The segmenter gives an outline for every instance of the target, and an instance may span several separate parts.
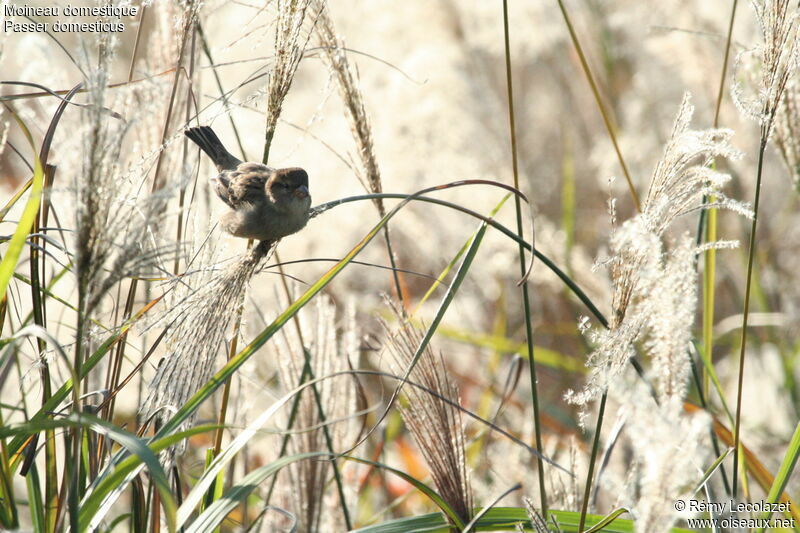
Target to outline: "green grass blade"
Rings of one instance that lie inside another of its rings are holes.
[[[0,222],[2,222],[7,214],[31,186],[33,183],[33,178],[31,178],[21,187],[16,191],[14,195],[10,198],[6,204],[0,211]]]
[[[294,462],[321,456],[331,456],[326,452],[309,452],[291,456],[287,456],[252,471],[243,478],[240,483],[230,488],[222,497],[217,499],[186,528],[186,533],[199,533],[211,531],[218,527],[232,510],[244,502],[247,498],[262,482],[278,472],[282,468]]]
[[[765,501],[769,504],[774,504],[778,502],[785,489],[787,484],[800,456],[800,421],[797,425],[782,462],[777,472],[773,484]],[[773,513],[765,512],[762,516],[763,519],[769,519]],[[762,527],[758,532],[762,532],[766,529]]]
[[[110,337],[88,358],[83,362],[80,378],[82,379],[101,361],[109,350],[119,341],[138,319],[146,313],[161,298],[157,298],[146,305],[114,334]],[[30,422],[39,422],[51,417],[53,412],[57,411],[59,406],[72,391],[72,379],[68,379],[30,419]],[[15,469],[20,462],[19,452],[29,439],[31,435],[19,434],[14,437],[9,445],[9,453],[13,456],[12,465]]]
[[[21,253],[28,235],[37,215],[43,188],[44,172],[31,135],[27,127],[14,111],[7,107],[12,114],[34,152],[34,171],[28,200],[25,206],[16,229],[0,264],[0,295],[4,294],[16,268]]]
[[[693,493],[700,491],[710,478],[717,470],[733,449],[729,447],[722,453],[706,471],[701,479],[697,484]]]
[[[32,531],[45,531],[45,514],[44,503],[42,499],[42,489],[36,464],[34,462],[26,477],[26,482],[28,497],[28,502],[31,518]]]
[[[453,529],[449,527],[441,513],[433,513],[424,515],[399,519],[363,527],[351,533],[414,533],[425,532],[452,533]],[[531,525],[526,511],[523,507],[498,507],[489,510],[476,526],[475,531],[516,531],[517,524],[522,524],[527,531],[531,530]],[[547,514],[553,516],[558,524],[562,533],[577,533],[580,513],[568,511],[550,510]],[[606,524],[600,529],[593,530],[609,533],[635,533],[633,520],[616,518],[611,522]],[[594,515],[587,515],[586,520],[587,525],[594,527],[606,521],[617,513],[621,514],[625,510],[618,510],[608,516]],[[690,533],[690,531],[682,528],[672,528],[670,533]]]
[[[161,467],[155,454],[147,445],[146,441],[106,421],[91,415],[72,413],[66,417],[57,420],[47,419],[32,421],[8,427],[0,428],[0,436],[4,437],[19,434],[29,435],[38,433],[45,430],[69,427],[84,427],[113,440],[122,446],[128,454],[133,454],[148,470],[151,478],[159,491],[170,531],[175,531],[175,514],[176,506],[170,490],[166,475]],[[82,505],[81,516],[85,516],[89,511],[84,512],[83,505],[89,509],[93,508],[96,499],[101,496],[95,493],[88,496]],[[81,530],[85,530],[87,520],[81,520]]]
[[[196,409],[260,348],[309,302],[332,281],[367,245],[389,221],[397,213],[410,202],[430,192],[466,185],[493,185],[520,194],[514,189],[505,185],[485,180],[464,180],[428,188],[407,196],[381,219],[349,252],[282,313],[244,348],[210,379],[208,383],[192,396],[159,431],[158,436],[163,437],[173,431],[189,418]],[[449,304],[460,282],[457,275],[456,281],[445,299]],[[473,242],[472,256],[465,259],[465,264],[470,265],[480,239],[479,239]],[[484,224],[481,235],[485,233],[486,225]]]
[[[420,300],[412,314],[415,315],[440,285],[442,285],[444,280],[453,268],[457,265],[459,260],[468,249],[476,236],[478,229],[465,242],[453,258],[443,270],[429,288]],[[494,217],[511,195],[510,193],[503,197],[499,203],[492,209],[489,216]]]
[[[464,528],[464,525],[459,517],[436,491],[427,485],[406,473],[402,471],[381,463],[351,456],[343,456],[345,459],[367,465],[374,466],[391,473],[401,478],[413,486],[428,497],[431,501],[445,513],[460,530]],[[444,522],[441,514],[436,515]]]
[[[617,520],[619,516],[625,513],[629,513],[629,510],[624,508],[620,508],[607,515],[601,520],[592,527],[584,533],[594,533],[604,531],[606,527]]]
[[[141,458],[137,455],[133,455],[125,448],[119,451],[107,464],[89,488],[81,504],[79,521],[81,525],[81,530],[98,528],[104,517],[114,503],[144,465]],[[163,438],[147,441],[147,446],[152,454],[157,454],[171,446],[191,436],[215,430],[217,425],[201,425]]]
[[[12,470],[9,463],[5,443],[0,441],[0,525],[8,529],[14,529],[19,528],[17,507],[15,502],[14,491],[12,480]],[[3,422],[0,418],[0,426]]]
[[[312,380],[299,386],[280,398],[260,414],[223,449],[213,459],[205,470],[200,478],[185,497],[177,513],[177,526],[182,528],[191,515],[204,499],[209,489],[216,480],[218,475],[222,470],[239,452],[251,439],[261,427],[265,424],[287,403],[298,393],[320,380]]]

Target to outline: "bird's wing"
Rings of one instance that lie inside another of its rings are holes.
[[[222,173],[227,175],[228,181],[226,185],[227,198],[221,198],[233,208],[245,203],[252,204],[264,203],[267,199],[265,185],[271,176],[273,169],[264,165],[256,163],[244,163],[238,166],[236,170],[228,173]]]
[[[235,208],[231,200],[229,188],[230,186],[230,171],[224,171],[210,180],[218,197],[230,207]]]

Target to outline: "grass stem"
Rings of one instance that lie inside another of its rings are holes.
[[[541,454],[543,449],[542,440],[540,410],[533,340],[532,321],[528,285],[526,281],[521,286],[523,301],[527,348],[529,356],[529,371],[534,421],[536,445],[537,449]],[[509,28],[508,9],[507,0],[503,0],[503,18],[507,97],[513,176],[515,189],[520,190],[518,166],[517,140],[515,122]],[[544,465],[542,458],[538,455],[537,460],[541,513],[546,519],[547,515],[547,499],[546,495]],[[514,195],[517,231],[521,240],[524,234],[522,219],[521,201],[519,195]],[[527,271],[524,246],[520,242],[518,247],[521,276],[524,280]],[[535,236],[531,234],[531,243]]]
[[[762,179],[763,163],[768,138],[764,135],[761,139],[758,156],[755,197],[748,249],[748,258],[743,313],[741,333],[737,391],[737,397],[734,436],[734,449],[732,491],[732,496],[736,497],[738,485],[738,476],[740,448],[740,426],[743,391],[743,387],[748,321],[750,305],[752,276],[756,242],[756,235]]]
[[[611,117],[604,104],[598,88],[570,18],[562,0],[558,0],[559,7],[561,11],[568,29],[572,41],[578,55],[583,70],[589,84],[602,118],[604,124],[615,151],[630,191],[631,197],[638,212],[641,212],[641,204],[626,163],[624,159],[616,137],[616,130]]]

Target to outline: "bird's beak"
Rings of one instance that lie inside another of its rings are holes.
[[[294,194],[297,198],[302,199],[303,199],[309,196],[309,192],[308,188],[304,185],[299,186],[294,192]]]

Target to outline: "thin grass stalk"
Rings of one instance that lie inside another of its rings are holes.
[[[81,448],[83,434],[82,427],[78,426],[67,433],[72,436],[71,443],[71,458],[68,453],[65,462],[72,462],[70,470],[69,466],[62,482],[62,492],[67,485],[69,489],[67,495],[71,529],[78,532],[79,500],[84,488],[80,486]],[[80,283],[78,303],[76,331],[76,337],[73,366],[75,376],[81,376],[83,355],[82,351],[83,341],[86,333],[85,318],[87,298],[86,284]],[[77,415],[82,411],[81,392],[83,380],[77,379],[73,385],[73,391],[78,400],[73,403],[73,410]]]
[[[703,288],[703,356],[706,360],[702,374],[702,382],[698,382],[698,389],[702,388],[701,397],[705,405],[705,399],[710,393],[710,374],[708,368],[713,368],[713,328],[715,312],[715,290],[716,250],[713,246],[704,253]],[[719,127],[719,119],[730,57],[733,27],[738,4],[738,0],[733,0],[730,14],[724,54],[723,65],[718,88],[713,125],[715,129]],[[702,202],[698,224],[697,243],[701,244],[704,236],[707,243],[715,242],[717,238],[717,209],[712,207],[707,209],[703,208],[709,202],[713,203],[716,198],[704,195]],[[711,437],[715,452],[720,455],[719,443],[716,434],[711,430]],[[724,465],[721,465],[720,470],[725,488],[730,491]]]
[[[165,144],[167,137],[174,107],[178,87],[183,66],[184,54],[189,35],[193,33],[192,28],[195,21],[194,6],[193,0],[190,0],[185,9],[187,13],[187,19],[184,25],[179,52],[174,70],[174,76],[168,106],[161,137],[161,146]],[[161,189],[164,184],[159,179],[164,159],[163,155],[165,151],[161,150],[158,155],[152,188],[152,192]]]
[[[698,375],[694,358],[691,364],[693,378],[696,384],[702,407],[707,410],[708,406],[706,400],[710,393],[710,386],[711,374],[713,370],[713,328],[714,322],[716,249],[712,247],[704,253],[703,290],[703,349],[697,351],[704,360],[703,365],[702,376]],[[717,208],[709,208],[708,219],[705,235],[705,242],[711,243],[717,241]],[[710,428],[709,433],[714,450],[717,456],[721,456],[721,451],[716,433]],[[732,495],[725,467],[722,463],[720,469],[723,485],[728,493]],[[703,199],[713,203],[715,199],[713,195]],[[705,215],[706,210],[703,209],[701,217]],[[702,234],[698,233],[698,241]]]
[[[725,51],[722,70],[715,108],[713,127],[717,129],[719,122],[719,118],[727,73],[732,39],[733,27],[738,4],[738,0],[733,0],[726,39]]]
[[[692,378],[697,388],[700,406],[708,412],[708,406],[707,397],[701,385],[701,376],[697,367],[694,363],[694,359],[691,353],[687,353],[687,357],[689,357],[691,362],[690,366],[692,374]],[[721,457],[723,452],[719,444],[719,440],[713,427],[709,429],[709,433],[714,452],[717,457]],[[722,479],[723,486],[727,494],[731,494],[731,488],[727,474],[723,464],[721,462],[719,469]],[[705,361],[704,363],[704,370],[707,369]],[[695,351],[700,354],[700,351],[696,349]],[[702,354],[700,357],[704,357]],[[730,418],[730,413],[728,413]]]
[[[521,287],[523,302],[527,347],[529,358],[529,371],[533,409],[536,445],[538,452],[543,450],[541,430],[541,422],[533,339],[532,323],[530,307],[530,301],[527,281]],[[503,0],[503,18],[504,44],[509,123],[514,188],[520,189],[519,180],[516,133],[513,94],[509,28],[507,0]],[[547,501],[545,483],[544,463],[540,455],[537,459],[541,513],[547,518]],[[517,231],[521,240],[524,234],[523,229],[521,203],[520,196],[514,195]],[[524,247],[519,243],[519,252],[520,272],[523,280],[527,271]],[[531,241],[533,244],[535,236],[531,234]]]
[[[298,393],[293,400],[287,425],[287,431],[283,436],[278,458],[283,457],[286,453],[294,424],[298,413],[301,396]],[[309,378],[310,365],[304,364],[297,386],[299,389]],[[265,498],[265,506],[269,505],[273,493],[277,482],[277,476],[273,476]]]
[[[607,131],[611,140],[628,185],[630,193],[637,211],[641,213],[641,206],[639,198],[634,186],[626,163],[621,152],[616,136],[615,129],[611,118],[601,97],[597,86],[571,21],[562,0],[558,0],[559,7],[561,11],[568,29],[570,37],[578,55],[583,70],[589,84]]]
[[[344,41],[338,37],[326,3],[318,0],[318,32],[320,43],[331,70],[335,73],[340,93],[358,150],[365,176],[359,178],[367,192],[382,193],[382,183],[380,169],[375,155],[371,128],[362,93],[350,65]],[[390,235],[389,224],[382,229],[392,272],[392,276],[397,296],[404,314],[407,312],[405,298],[403,293],[401,279]],[[373,201],[381,218],[387,213],[382,199],[377,198]]]
[[[150,501],[151,515],[150,526],[149,531],[153,533],[159,533],[161,524],[160,515],[160,497],[158,491],[155,490],[155,486],[151,483],[149,490],[151,497]]]
[[[333,443],[327,423],[320,393],[316,382],[311,385],[318,411],[318,415],[328,450],[334,457],[331,461],[334,474],[334,478],[342,508],[343,517],[348,531],[353,529],[352,523],[347,507],[341,475],[336,461]],[[305,364],[308,369],[308,375],[310,380],[316,380],[311,366],[311,354],[304,346]]]
[[[7,293],[4,292],[2,296],[0,296],[0,335],[2,335],[4,327],[8,306]]]
[[[581,301],[604,328],[609,328],[608,320],[586,294],[568,274],[561,269],[545,255],[517,234],[493,219],[463,206],[435,198],[422,196],[415,196],[413,200],[439,205],[467,214],[486,223],[529,251],[561,280],[577,298]],[[377,194],[358,195],[336,200],[319,205],[314,208],[316,214],[326,211],[334,207],[355,201],[370,200],[376,196],[387,199],[407,199],[414,195],[395,193],[381,193]],[[638,372],[643,374],[643,370],[637,361],[631,360]]]
[[[42,260],[42,277],[40,281],[38,265],[39,259],[38,245],[40,241],[39,233],[42,222],[46,217],[47,205],[42,203],[32,229],[33,236],[31,237],[32,245],[29,254],[30,261],[32,308],[34,323],[42,328],[46,328],[44,304],[41,294],[41,283],[44,279],[45,265]],[[45,432],[45,531],[54,531],[58,504],[57,500],[58,482],[55,431],[51,429]],[[39,366],[40,379],[42,387],[42,406],[48,401],[52,394],[52,385],[50,376],[49,365],[45,356],[46,344],[43,338],[37,338],[37,344],[41,358]],[[51,186],[54,178],[55,167],[51,165],[45,165],[45,187]],[[32,442],[29,452],[35,457],[38,438]]]
[[[304,363],[298,385],[302,386],[306,380],[314,380],[315,378],[311,364],[311,355],[305,344],[298,315],[293,315],[293,320],[300,344],[303,348],[304,354]],[[328,451],[335,457],[332,440],[326,422],[325,414],[317,384],[313,383],[312,388]],[[343,517],[347,528],[352,530],[352,525],[347,506],[339,467],[336,461],[332,459],[331,463],[343,513]],[[291,434],[288,430],[292,429],[299,407],[300,395],[298,394],[294,401],[289,421],[287,432],[284,436],[278,458],[282,458],[285,454]],[[280,274],[281,283],[288,301],[291,302],[291,294],[281,262],[276,250],[276,258]],[[266,505],[268,505],[278,477],[274,475],[266,500]]]
[[[198,21],[196,28],[199,35],[202,48],[211,68],[212,72],[229,119],[240,152],[244,161],[250,161],[242,143],[240,134],[230,111],[230,106],[226,91],[225,91],[215,63],[203,29],[202,24]]]
[[[183,63],[184,54],[188,37],[195,20],[194,11],[194,3],[190,0],[185,9],[189,14],[183,28],[181,42],[174,70],[174,74],[170,97],[161,137],[161,147],[165,144],[171,120]],[[127,331],[123,336],[115,351],[113,363],[115,370],[111,382],[106,384],[109,391],[116,391],[127,344]],[[128,290],[125,311],[122,319],[126,321],[130,318],[138,286],[138,278],[132,278]],[[158,152],[154,176],[151,188],[151,194],[162,188],[165,184],[159,179],[164,158],[164,149]],[[113,416],[115,400],[111,400],[103,414],[110,421]],[[128,84],[131,80],[134,66],[136,48],[133,55],[129,71]],[[136,41],[138,43],[143,21],[144,13],[141,19]],[[104,437],[100,435],[99,450],[103,450]]]
[[[760,124],[760,144],[758,154],[755,195],[749,244],[739,363],[736,416],[734,434],[734,444],[733,497],[737,496],[739,462],[744,462],[744,457],[740,455],[740,422],[749,312],[752,284],[752,276],[755,252],[756,236],[765,150],[771,133],[777,111],[780,106],[788,82],[797,67],[798,39],[797,20],[797,5],[792,9],[790,0],[778,0],[754,5],[764,41],[761,51],[761,68],[758,95],[760,109],[756,115]]]
[[[220,407],[217,419],[218,426],[215,435],[214,444],[212,452],[212,459],[219,455],[222,448],[222,443],[226,421],[230,395],[230,391],[232,379],[227,379],[224,385]],[[244,309],[244,300],[245,294],[244,290],[240,296],[240,301],[236,311],[236,315],[233,321],[233,337],[230,344],[228,354],[228,361],[237,354],[238,346],[238,342]],[[223,483],[223,477],[221,474],[210,487],[208,493],[213,501],[214,494],[221,488],[216,486],[219,483]],[[251,250],[253,241],[248,239],[247,251]]]
[[[766,135],[762,135],[759,149],[756,179],[756,187],[750,236],[748,247],[748,260],[741,335],[740,346],[736,413],[735,417],[734,440],[733,479],[732,496],[736,497],[738,485],[738,475],[740,452],[740,425],[743,391],[743,384],[746,348],[748,320],[750,303],[753,265],[755,252],[756,234],[762,178],[763,162],[768,139]]]
[[[110,368],[112,371],[110,378],[107,382],[107,390],[114,391],[118,382],[121,371],[122,361],[124,357],[124,349],[126,345],[125,338],[116,349]],[[139,16],[139,23],[129,66],[127,82],[132,83],[136,58],[144,25],[144,18],[147,5],[142,4]],[[123,315],[123,321],[127,321],[131,316],[136,291],[137,281],[134,277],[130,283]],[[115,402],[113,397],[107,406],[105,406],[101,412],[101,418],[111,421],[114,412]],[[100,453],[102,453],[103,446],[99,446]]]
[[[405,310],[405,303],[406,301],[404,296],[400,279],[400,270],[397,266],[389,231],[389,227],[387,224],[383,230],[385,243],[387,248],[387,252],[389,259],[396,293],[402,308]]]
[[[714,276],[716,252],[716,248],[709,248],[704,255],[705,265],[703,283],[703,342],[706,357],[710,360],[713,347],[712,331],[714,315]],[[733,0],[727,33],[723,64],[716,101],[713,128],[719,128],[719,118],[728,68],[733,28],[738,0]],[[702,244],[705,231],[705,242],[714,242],[717,237],[717,208],[705,209],[701,207],[699,218],[697,236],[697,245]],[[705,369],[703,375],[703,385],[705,393],[708,394],[709,376]],[[702,202],[702,206],[715,199],[704,195]]]
[[[129,67],[128,78],[129,83],[132,81],[136,58],[144,25],[144,21],[147,5],[146,3],[142,3],[140,7],[139,20],[139,24],[137,30]]]
[[[705,261],[704,279],[703,280],[704,301],[703,330],[704,348],[710,361],[713,346],[713,340],[711,328],[713,324],[714,314],[714,276],[716,249],[710,247],[704,255]],[[733,0],[727,33],[723,64],[716,101],[713,128],[719,128],[719,118],[728,68],[733,28],[737,8],[738,0]],[[699,245],[702,239],[706,217],[708,217],[708,227],[706,231],[706,242],[713,242],[716,238],[717,208],[700,209],[699,225],[697,239]],[[703,387],[708,394],[708,375],[704,369]],[[709,201],[714,201],[703,195],[703,206]]]
[[[211,67],[218,89],[226,110],[230,111],[229,102],[214,61],[202,26],[199,22],[196,26],[197,31],[203,51]],[[224,386],[218,419],[218,428],[215,435],[215,441],[212,455],[217,456],[221,450],[225,422],[230,393],[230,381],[227,381]],[[228,361],[237,352],[239,335],[244,307],[244,299],[238,309],[234,319],[233,336],[228,354]],[[242,144],[238,129],[229,111],[228,116],[243,160],[247,161],[248,157]],[[248,251],[252,248],[252,239],[247,246]]]
[[[217,421],[218,427],[215,436],[213,451],[213,456],[215,457],[221,452],[222,443],[226,420],[226,415],[229,401],[230,391],[230,379],[224,385],[220,408]],[[244,306],[242,301],[237,309],[236,316],[234,323],[233,337],[229,349],[228,360],[237,353],[241,322]]]
[[[703,356],[711,367],[713,363],[713,336],[715,293],[716,248],[710,247],[704,254],[703,289]],[[717,240],[717,208],[710,208],[707,217],[707,226],[705,230],[705,242],[710,243]],[[704,367],[701,385],[705,394],[709,394],[710,378],[708,370]],[[707,199],[713,203],[714,196]]]
[[[592,449],[589,464],[583,499],[581,506],[580,520],[579,522],[578,533],[583,533],[586,522],[588,508],[588,504],[590,500],[592,481],[594,473],[595,464],[595,460],[599,452],[599,444],[607,397],[607,392],[604,392],[601,397]]]
[[[13,474],[9,464],[9,458],[6,439],[0,439],[0,498],[3,500],[0,503],[0,524],[11,529],[15,529],[19,527],[17,508],[15,503],[14,490],[12,481]],[[5,425],[1,408],[0,410],[0,428]]]
[[[287,426],[287,431],[283,436],[278,458],[281,458],[285,456],[291,434],[298,411],[301,396],[298,394],[293,401]],[[278,264],[283,289],[288,301],[291,302],[291,294],[284,273],[282,264],[276,250],[276,260]],[[309,377],[310,365],[306,363],[303,366],[297,386],[302,386]],[[298,317],[294,315],[293,320],[301,346],[305,349],[305,345]],[[270,486],[265,499],[265,506],[269,505],[278,477],[274,476],[271,481]]]
[[[117,390],[121,373],[122,364],[124,357],[125,338],[117,346],[110,367],[111,372],[107,384],[107,390],[112,392]],[[135,278],[131,280],[123,312],[123,323],[130,319],[135,299],[136,287],[137,281]],[[115,395],[109,401],[103,408],[101,412],[101,417],[109,421],[113,418],[115,403]],[[98,449],[102,451],[103,447],[101,445]]]
[[[184,53],[188,37],[195,19],[192,12],[187,18],[183,31],[179,52],[174,70],[174,74],[169,103],[162,131],[161,143],[162,147],[166,141],[173,110],[182,68]],[[158,153],[154,177],[151,187],[151,193],[157,192],[164,184],[159,179],[163,162],[164,151],[162,150]],[[127,308],[122,320],[128,320],[132,309],[132,305],[138,285],[138,278],[133,278],[130,283],[126,302],[131,301],[131,306]],[[126,345],[127,331],[119,344],[115,358],[115,365],[121,365],[124,355]],[[186,8],[187,12],[193,10],[193,3],[191,0]],[[129,83],[133,70],[133,58],[129,73]],[[113,403],[109,410],[109,417],[113,410]],[[115,385],[108,390],[115,390]]]
[[[180,247],[183,236],[184,215],[185,211],[184,206],[186,192],[186,188],[182,182],[179,188],[177,227],[176,232],[176,246]],[[192,37],[189,58],[188,80],[194,79],[194,74],[196,51],[195,53],[197,32],[192,30]],[[190,83],[187,88],[184,123],[188,124],[192,115],[192,87]],[[183,135],[182,144],[182,162],[185,162],[189,149],[189,138]],[[181,254],[179,253],[175,255],[173,269],[173,274],[178,276]]]

